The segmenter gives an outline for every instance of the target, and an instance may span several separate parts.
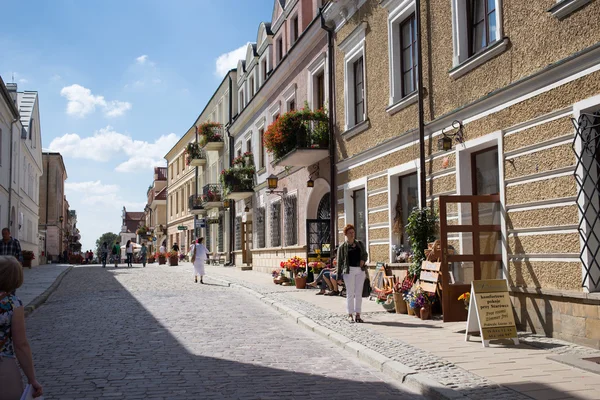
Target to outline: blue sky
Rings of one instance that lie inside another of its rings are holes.
[[[76,210],[84,249],[93,248],[97,238],[106,231],[119,232],[121,209],[125,205],[129,211],[141,211],[146,201],[146,190],[152,182],[153,165],[165,165],[163,156],[193,123],[224,76],[225,71],[236,66],[238,58],[244,58],[246,42],[255,42],[260,21],[270,21],[274,0],[175,0],[171,1],[139,0],[50,1],[35,0],[27,2],[5,2],[2,7],[4,17],[0,29],[0,74],[6,82],[16,81],[20,90],[35,90],[39,92],[43,149],[62,152],[68,173],[66,193],[71,208]]]

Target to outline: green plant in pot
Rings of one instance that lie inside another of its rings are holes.
[[[426,259],[425,252],[429,242],[435,241],[438,230],[439,216],[432,208],[426,207],[421,209],[417,208],[413,209],[408,218],[408,222],[406,226],[406,230],[413,253],[413,260],[408,273],[413,276],[419,276],[422,262]]]

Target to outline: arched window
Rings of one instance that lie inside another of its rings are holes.
[[[321,199],[318,206],[317,211],[317,219],[330,219],[331,215],[330,209],[331,205],[330,200],[330,193],[326,193]]]

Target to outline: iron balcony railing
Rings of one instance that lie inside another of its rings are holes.
[[[222,202],[222,188],[220,184],[208,184],[203,187],[202,192],[202,204],[214,202]]]
[[[202,195],[191,195],[189,198],[189,210],[198,210],[203,209]]]

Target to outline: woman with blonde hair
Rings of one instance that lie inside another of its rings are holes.
[[[355,239],[355,227],[351,224],[347,224],[343,230],[346,240],[338,247],[337,256],[337,278],[343,277],[343,281],[345,285],[347,302],[348,321],[361,323],[364,322],[361,318],[362,292],[367,270],[366,263],[368,258],[368,254],[362,241]]]
[[[40,397],[43,393],[43,387],[37,382],[31,350],[26,334],[24,308],[22,303],[17,296],[12,293],[23,284],[23,274],[21,264],[13,256],[0,256],[0,389],[0,400],[19,400],[23,391],[21,375],[17,361],[32,388],[34,397]]]

